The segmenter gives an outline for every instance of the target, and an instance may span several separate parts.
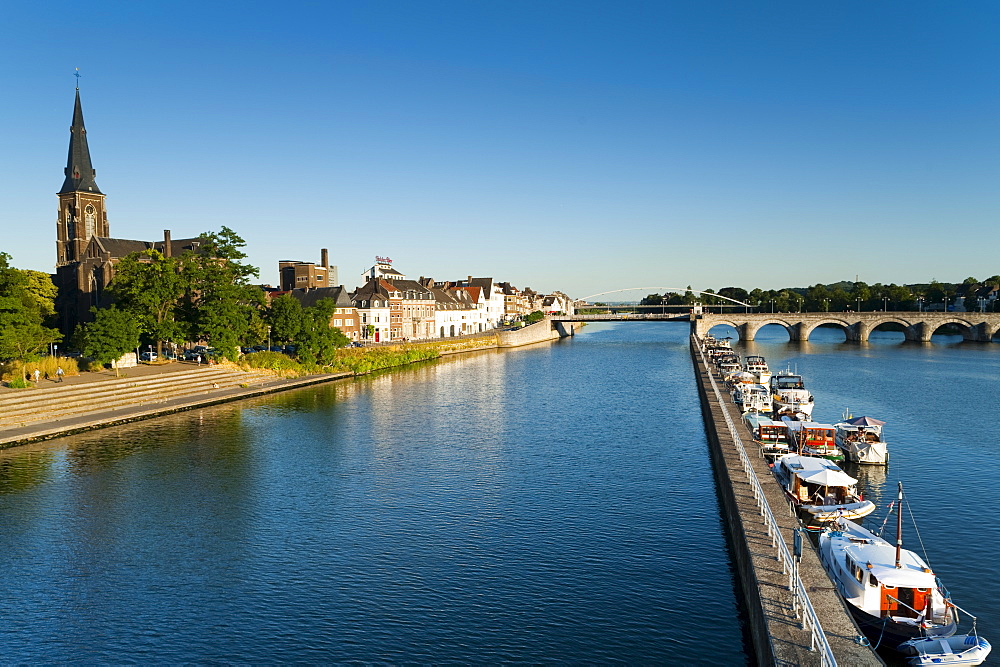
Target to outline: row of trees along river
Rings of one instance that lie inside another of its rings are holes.
[[[750,289],[728,287],[700,294],[693,292],[690,287],[683,293],[649,294],[641,300],[640,305],[654,306],[663,305],[688,305],[698,302],[708,305],[733,306],[732,302],[715,295],[747,303],[762,311],[803,311],[812,312],[858,310],[862,311],[943,309],[946,304],[952,307],[959,296],[967,311],[984,310],[994,312],[1000,310],[1000,299],[990,301],[979,296],[984,288],[997,288],[1000,284],[1000,274],[983,280],[969,277],[960,283],[944,283],[933,280],[929,283],[905,285],[841,281],[830,285],[818,284],[804,288],[785,288],[774,290]]]

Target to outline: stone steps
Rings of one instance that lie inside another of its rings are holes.
[[[32,424],[63,419],[90,413],[165,402],[172,399],[206,393],[245,384],[262,384],[276,379],[273,375],[228,369],[203,369],[192,371],[173,372],[139,378],[126,378],[43,389],[13,396],[0,398],[0,429],[23,427]]]

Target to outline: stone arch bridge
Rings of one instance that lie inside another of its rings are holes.
[[[752,341],[762,326],[774,324],[784,327],[788,332],[791,341],[807,341],[814,330],[821,325],[835,325],[845,329],[847,341],[867,342],[871,332],[881,325],[891,323],[901,326],[907,341],[928,342],[935,331],[945,325],[955,325],[960,329],[965,341],[988,342],[1000,332],[1000,313],[954,312],[889,312],[760,313],[737,314],[732,313],[692,315],[691,325],[693,333],[701,337],[717,325],[729,325],[736,329],[741,340]]]

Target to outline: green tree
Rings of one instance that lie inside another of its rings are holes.
[[[350,340],[339,329],[330,325],[331,319],[336,309],[336,303],[331,299],[320,299],[315,306],[302,309],[303,314],[302,325],[297,338],[298,348],[296,354],[302,363],[309,364],[330,365],[335,359],[337,350],[347,345]]]
[[[91,311],[94,315],[94,321],[79,326],[79,333],[75,336],[81,343],[81,350],[84,355],[92,358],[102,364],[114,363],[128,352],[134,350],[139,346],[141,331],[140,324],[131,313],[113,306],[105,309],[92,308]],[[119,374],[119,367],[115,364],[116,377]]]
[[[249,284],[249,278],[259,275],[256,268],[241,261],[247,257],[242,250],[246,242],[232,230],[224,226],[219,233],[206,232],[200,236],[201,242],[198,252],[186,253],[183,259],[183,272],[190,289],[185,315],[192,337],[207,342],[218,349],[223,356],[235,360],[238,356],[238,348],[241,342],[251,341],[256,334],[253,327],[263,308],[264,296],[260,289]]]
[[[300,302],[289,294],[285,294],[273,299],[267,312],[266,319],[271,328],[271,336],[276,342],[290,343],[296,339],[303,325],[303,310]]]
[[[652,306],[659,305],[663,304],[663,298],[661,295],[653,293],[655,294],[650,294],[640,300],[640,305],[645,305]]]
[[[46,349],[49,345],[61,341],[61,336],[57,330],[44,325],[46,314],[44,305],[32,290],[30,276],[26,272],[9,266],[10,255],[0,252],[0,359],[20,359],[22,363],[22,378],[26,371],[25,358]]]
[[[187,328],[178,315],[183,302],[187,297],[192,287],[189,278],[182,269],[184,259],[180,257],[166,257],[154,248],[138,253],[133,253],[121,259],[116,267],[115,276],[110,286],[115,302],[135,319],[143,333],[148,334],[156,344],[158,354],[162,356],[162,342],[186,340]]]

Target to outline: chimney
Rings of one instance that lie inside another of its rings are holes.
[[[467,281],[467,286],[471,286],[472,275],[469,275]]]
[[[168,258],[172,256],[171,239],[171,234],[170,230],[164,230],[164,250],[163,252],[164,256]]]
[[[326,269],[330,268],[329,267],[328,258],[328,249],[323,248],[321,251],[321,266]]]

